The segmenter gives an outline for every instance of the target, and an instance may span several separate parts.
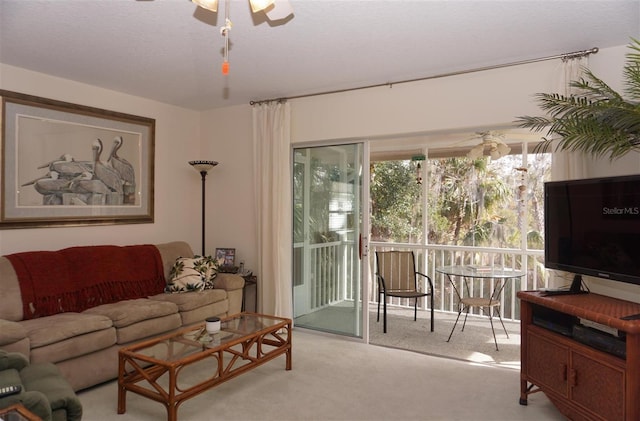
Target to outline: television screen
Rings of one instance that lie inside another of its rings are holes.
[[[545,183],[545,267],[580,274],[632,283],[640,285],[640,175],[550,182]]]

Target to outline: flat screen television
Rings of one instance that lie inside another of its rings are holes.
[[[545,231],[545,264],[547,268],[561,270],[580,275],[585,275],[631,283],[640,285],[640,175],[547,182],[544,187]]]

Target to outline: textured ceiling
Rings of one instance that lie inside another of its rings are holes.
[[[15,66],[192,109],[201,110],[246,103],[252,100],[286,97],[393,82],[554,55],[596,47],[603,48],[628,44],[631,37],[640,37],[640,1],[613,0],[603,1],[513,1],[303,0],[290,0],[295,12],[292,19],[271,23],[261,14],[251,15],[247,0],[232,0],[230,10],[233,27],[230,33],[230,75],[221,75],[223,39],[219,30],[224,21],[224,5],[215,13],[201,9],[187,0],[0,0],[0,62]]]

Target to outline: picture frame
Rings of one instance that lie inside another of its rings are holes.
[[[235,267],[235,248],[216,248],[215,257],[216,262],[220,268],[231,268]]]
[[[154,223],[154,175],[155,119],[96,108],[4,90],[0,90],[2,137],[1,141],[2,151],[0,229],[70,226]]]

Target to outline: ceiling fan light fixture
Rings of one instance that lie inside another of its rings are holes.
[[[251,7],[253,13],[263,10],[274,4],[274,0],[249,0]]]
[[[218,4],[218,0],[190,0],[194,3],[200,7],[209,10],[213,12],[217,12]]]
[[[293,10],[288,0],[278,0],[277,5],[275,0],[249,0],[252,12],[264,11],[269,20],[282,19],[287,17],[293,14]],[[229,18],[230,0],[225,0],[225,25],[220,28],[220,34],[224,37],[223,60],[221,71],[224,76],[229,75],[229,34],[232,24]],[[190,0],[198,6],[208,10],[217,13],[219,0]]]

